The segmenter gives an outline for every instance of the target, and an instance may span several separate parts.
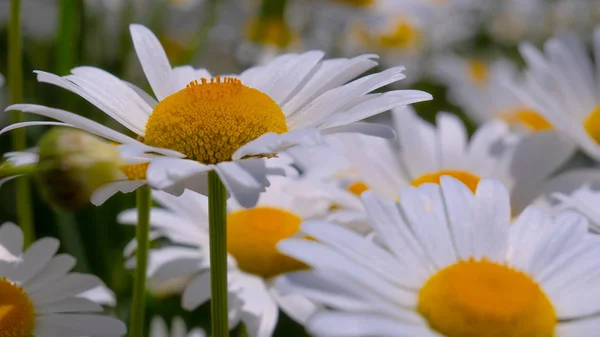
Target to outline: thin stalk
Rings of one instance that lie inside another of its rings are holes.
[[[78,43],[79,41],[81,6],[81,1],[65,0],[60,0],[60,24],[56,52],[57,50],[56,61],[56,72],[60,75],[66,75],[76,63],[79,51]]]
[[[8,60],[8,86],[10,91],[12,104],[21,103],[23,100],[23,81],[22,48],[20,14],[20,10],[21,4],[20,0],[11,0],[10,19],[8,38],[8,47],[9,51]],[[30,183],[28,177],[22,177],[16,180],[16,195],[17,213],[18,221],[24,233],[24,243],[26,247],[33,242],[35,236],[33,222],[33,214],[31,202],[31,198]],[[27,146],[25,128],[19,128],[12,131],[12,146],[15,151],[20,151],[25,150]],[[17,123],[22,122],[23,118],[21,111],[13,111],[12,116],[12,123]]]
[[[227,231],[226,190],[216,171],[210,171],[208,175],[209,221],[211,281],[211,307],[212,337],[229,337],[228,316],[227,270],[227,244],[226,235]]]
[[[146,275],[149,246],[150,212],[151,204],[151,193],[149,187],[145,186],[140,188],[136,191],[138,218],[138,224],[136,230],[136,238],[138,246],[136,256],[136,266],[134,276],[133,293],[133,297],[130,321],[129,337],[140,337],[144,336],[145,297],[146,283]]]

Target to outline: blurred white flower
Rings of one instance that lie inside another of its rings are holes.
[[[206,334],[204,330],[200,328],[196,328],[188,332],[184,321],[179,317],[174,317],[171,326],[170,331],[162,318],[155,316],[152,320],[150,326],[150,331],[149,336],[152,337],[206,337]]]

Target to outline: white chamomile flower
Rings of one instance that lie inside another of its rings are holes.
[[[587,154],[596,160],[600,160],[600,85],[599,81],[600,75],[600,26],[594,31],[593,42],[593,51],[596,61],[594,66],[583,43],[577,36],[569,34],[553,37],[544,44],[544,54],[528,43],[521,45],[521,52],[528,64],[527,76],[521,87],[515,89],[515,93],[521,96],[524,101],[542,115],[561,133],[572,140]]]
[[[111,293],[104,287],[102,281],[93,275],[70,272],[76,262],[72,256],[64,254],[56,254],[59,244],[58,240],[51,238],[39,239],[23,252],[23,234],[20,228],[11,223],[5,223],[0,228],[0,247],[19,259],[15,262],[0,260],[0,336],[31,337],[123,336],[126,332],[126,326],[117,319],[97,314],[103,310],[100,304],[110,304],[114,297],[110,298]],[[89,291],[106,293],[104,297],[99,298]],[[93,300],[100,299],[99,303]]]
[[[437,116],[437,122],[435,126],[423,120],[411,109],[407,108],[402,111],[393,111],[394,124],[398,135],[399,150],[394,148],[388,141],[369,136],[355,135],[340,135],[330,136],[329,142],[344,153],[346,157],[359,172],[361,181],[357,182],[357,189],[363,183],[362,190],[369,188],[388,198],[398,199],[397,191],[403,186],[418,186],[425,183],[438,183],[441,176],[447,175],[458,179],[474,191],[481,178],[494,178],[502,181],[509,190],[513,199],[513,211],[516,215],[538,196],[547,179],[565,162],[571,152],[572,146],[556,137],[554,133],[537,132],[523,137],[516,137],[505,122],[498,120],[489,121],[477,129],[470,139],[462,121],[453,114],[441,112]],[[584,182],[590,177],[569,181],[573,184]]]
[[[276,245],[280,240],[297,235],[301,222],[308,219],[324,219],[339,202],[316,187],[285,177],[274,177],[271,186],[261,195],[257,207],[244,209],[233,200],[228,205],[227,232],[227,247],[229,255],[228,285],[231,326],[235,326],[239,320],[243,321],[250,336],[261,337],[271,336],[277,323],[279,308],[301,324],[316,308],[311,302],[297,296],[281,296],[273,286],[272,281],[276,276],[293,271],[304,269],[304,265],[277,252]],[[148,281],[149,287],[162,293],[173,292],[182,292],[182,306],[188,310],[193,310],[210,299],[210,271],[208,217],[208,200],[203,195],[187,190],[179,198],[156,190],[153,199],[164,207],[151,209],[151,238],[165,237],[172,241],[170,245],[151,250],[149,254]],[[119,222],[134,225],[138,222],[136,210],[129,210],[120,215]],[[126,256],[132,253],[136,245],[134,241],[125,251]]]
[[[280,251],[310,265],[312,270],[293,273],[281,277],[275,282],[282,292],[306,297],[329,308],[313,315],[305,325],[315,336],[334,337],[384,336],[395,337],[470,337],[493,336],[513,337],[528,336],[592,337],[597,335],[600,318],[599,268],[600,238],[589,233],[587,220],[579,214],[566,212],[554,217],[533,206],[529,207],[512,224],[509,195],[501,183],[492,179],[482,179],[475,194],[466,186],[451,177],[442,177],[440,185],[431,184],[401,189],[400,204],[367,191],[362,197],[375,229],[377,240],[369,240],[339,226],[321,222],[307,222],[300,229],[315,240],[286,239],[278,244]]]
[[[200,328],[196,328],[188,332],[184,321],[179,317],[174,317],[171,325],[171,329],[169,330],[165,322],[162,318],[156,316],[151,320],[150,331],[150,336],[153,337],[206,337],[206,334],[204,330]]]
[[[346,54],[353,55],[369,50],[375,51],[380,54],[385,65],[402,63],[407,69],[407,80],[411,82],[419,80],[423,69],[422,65],[423,55],[427,47],[427,42],[425,28],[428,22],[425,16],[414,3],[403,1],[376,1],[366,9],[364,14],[351,21],[342,48]]]
[[[22,104],[10,106],[7,110],[20,110],[54,118],[125,145],[155,147],[163,150],[158,153],[166,156],[151,158],[146,177],[152,187],[180,194],[186,188],[204,192],[209,171],[216,171],[231,194],[245,207],[252,207],[268,183],[264,157],[271,157],[283,150],[299,143],[312,145],[319,142],[321,134],[341,132],[360,132],[391,137],[389,128],[372,124],[353,123],[395,107],[430,99],[432,95],[416,90],[399,90],[373,94],[372,91],[405,78],[403,67],[397,67],[350,81],[376,65],[375,55],[364,55],[349,59],[344,58],[325,60],[321,51],[281,55],[265,65],[251,68],[238,75],[212,77],[206,69],[196,69],[186,66],[172,68],[156,36],[144,26],[132,25],[130,29],[137,54],[157,100],[135,87],[100,69],[91,67],[77,67],[65,78],[38,70],[38,80],[57,85],[81,95],[138,136],[138,140],[66,111],[35,105]],[[48,122],[26,122],[16,126],[38,125]]]
[[[551,32],[552,26],[549,21],[549,3],[544,0],[533,0],[527,1],[509,0],[494,3],[494,8],[490,13],[486,21],[487,29],[494,39],[504,42],[514,43],[525,40],[539,40],[545,37]]]
[[[464,59],[457,56],[446,55],[438,58],[436,63],[438,76],[449,88],[449,99],[461,107],[470,118],[477,124],[481,124],[493,119],[501,119],[510,124],[513,129],[522,132],[529,132],[544,131],[552,129],[552,125],[533,109],[525,104],[512,90],[511,86],[515,86],[518,75],[518,70],[515,65],[508,60],[501,59],[490,62],[477,59]]]

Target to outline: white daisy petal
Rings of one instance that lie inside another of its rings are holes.
[[[0,245],[1,245],[14,255],[20,255],[23,250],[23,233],[21,229],[16,225],[7,221],[0,226]]]
[[[56,119],[107,139],[123,144],[134,144],[139,143],[134,139],[100,124],[83,117],[74,114],[64,110],[56,109],[38,105],[28,104],[15,104],[6,108],[5,111],[20,111],[37,114],[38,115]]]
[[[301,108],[307,101],[313,99],[319,94],[335,87],[341,85],[354,78],[360,74],[376,66],[377,62],[373,60],[377,55],[362,55],[351,59],[336,59],[326,60],[321,63],[315,73],[299,92],[283,106],[283,111],[289,115]]]
[[[352,124],[343,125],[335,127],[329,127],[323,130],[321,134],[325,135],[339,133],[360,133],[366,135],[378,137],[388,139],[392,139],[396,137],[395,131],[390,127],[386,125],[373,123],[350,123]]]
[[[430,330],[424,325],[412,325],[402,324],[382,316],[374,315],[357,314],[330,312],[325,311],[314,316],[307,324],[309,331],[313,334],[325,337],[364,337],[368,336],[395,337],[440,337],[442,336]]]
[[[211,282],[210,272],[206,271],[206,272],[196,275],[187,285],[182,295],[182,307],[188,310],[192,310],[196,308],[210,299],[211,293]]]
[[[295,145],[315,146],[321,144],[322,142],[321,134],[315,129],[298,129],[282,134],[270,133],[266,133],[238,148],[234,153],[232,157],[233,160],[240,160],[246,156],[255,155],[264,155],[277,153]]]
[[[58,249],[59,245],[59,241],[53,238],[43,238],[33,243],[23,254],[23,262],[21,268],[16,269],[14,273],[11,275],[11,279],[22,283],[26,282],[40,272],[52,258]]]
[[[69,337],[79,337],[84,335],[95,336],[121,336],[125,334],[127,330],[123,322],[113,318],[96,315],[64,314],[54,314],[42,316],[36,321],[35,336],[44,337],[60,336]]]
[[[15,123],[8,126],[0,130],[0,134],[3,134],[12,130],[24,127],[35,126],[45,125],[60,126],[68,127],[72,125],[60,122],[42,121],[38,121],[40,122],[25,122]]]
[[[100,206],[112,196],[119,192],[124,193],[131,193],[147,183],[141,180],[134,180],[132,181],[121,181],[107,184],[101,187],[94,191],[90,199],[91,203],[96,206]]]
[[[38,81],[53,84],[68,90],[82,97],[88,101],[127,128],[137,134],[143,134],[143,128],[144,124],[139,123],[139,120],[134,120],[130,119],[129,112],[125,109],[128,105],[126,101],[116,100],[113,96],[92,83],[88,80],[72,75],[62,77],[49,73],[41,71],[36,71]],[[143,115],[143,112],[139,112],[137,115]],[[133,94],[138,98],[137,94]],[[127,96],[126,100],[130,99]]]
[[[157,37],[145,26],[133,23],[130,27],[130,31],[136,52],[145,74],[159,102],[179,89],[172,86],[171,79],[172,68],[165,52]]]
[[[565,322],[562,322],[557,325],[555,333],[558,336],[566,336],[589,337],[598,337],[598,330],[597,328],[600,324],[600,318],[599,316]]]

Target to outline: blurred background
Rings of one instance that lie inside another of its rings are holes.
[[[596,0],[22,0],[23,58],[25,77],[25,102],[45,105],[72,111],[115,128],[120,126],[83,99],[55,86],[37,83],[33,70],[43,70],[66,76],[74,66],[87,65],[99,67],[139,86],[149,89],[133,50],[128,28],[129,23],[143,23],[159,37],[173,66],[186,64],[209,69],[214,74],[237,73],[250,66],[265,62],[279,54],[317,49],[326,51],[328,57],[350,57],[366,53],[380,54],[380,65],[375,71],[398,65],[406,66],[407,78],[399,83],[404,87],[425,90],[435,96],[433,101],[417,104],[414,108],[427,120],[434,121],[437,111],[448,111],[462,116],[471,131],[500,105],[493,97],[503,97],[497,78],[518,78],[523,62],[518,53],[518,45],[526,40],[540,47],[551,35],[570,32],[589,42],[594,26],[600,23],[600,1]],[[99,208],[90,206],[73,213],[55,213],[42,200],[33,187],[36,237],[55,236],[62,240],[61,250],[78,258],[77,271],[95,273],[117,294],[118,304],[113,310],[115,314],[127,322],[130,301],[132,273],[124,268],[123,248],[134,236],[134,227],[117,224],[116,217],[121,211],[134,207],[134,194],[118,194]],[[148,295],[148,318],[157,313],[169,321],[176,315],[183,317],[190,326],[202,326],[208,330],[209,306],[205,305],[193,312],[184,312],[176,295]],[[0,0],[0,74],[7,73],[7,30],[10,17],[10,0]],[[16,221],[14,181],[0,188],[0,222]],[[303,329],[288,318],[282,318],[274,336],[305,336]],[[33,146],[45,129],[31,126],[27,129],[29,146]],[[9,105],[8,88],[0,76],[0,109]],[[0,150],[4,153],[10,151],[10,134],[5,134],[0,137]],[[5,126],[11,117],[6,113],[0,113],[0,126]],[[376,120],[385,122],[388,117],[384,114]]]

